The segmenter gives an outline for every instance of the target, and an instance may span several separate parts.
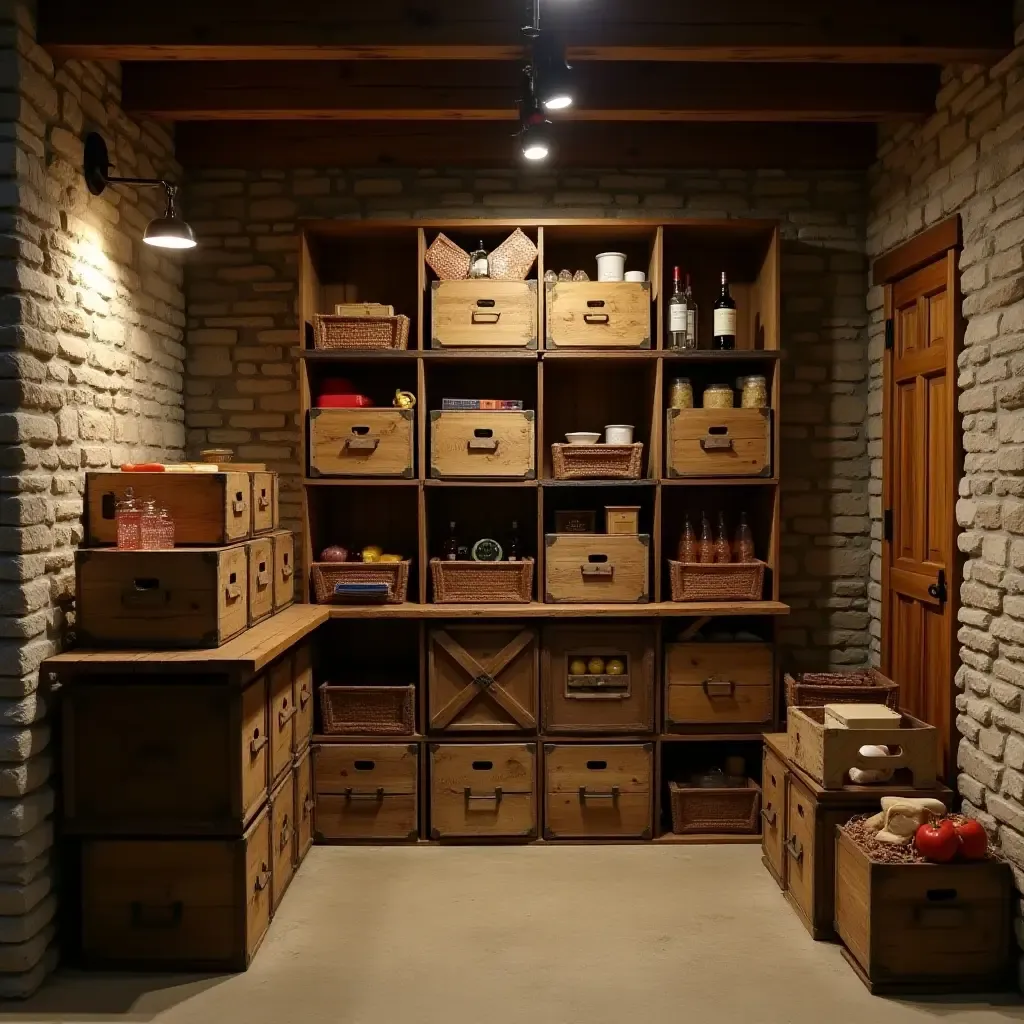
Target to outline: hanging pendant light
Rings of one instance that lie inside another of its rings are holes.
[[[547,111],[555,111],[567,109],[573,105],[575,99],[572,80],[571,68],[566,61],[564,47],[552,36],[539,32],[532,41],[532,63],[535,70],[536,93],[541,104]]]
[[[523,157],[532,162],[544,161],[550,154],[550,122],[546,120],[544,112],[537,99],[534,86],[534,75],[531,67],[525,67],[523,75],[523,94],[520,104],[520,130],[518,136]]]

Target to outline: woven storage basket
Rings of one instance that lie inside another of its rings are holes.
[[[899,710],[899,685],[874,669],[863,671],[850,672],[785,674],[786,706],[821,707],[830,703],[865,703],[882,704],[894,710]]]
[[[561,480],[584,479],[637,479],[641,476],[643,444],[638,442],[630,445],[574,445],[558,443],[551,445],[554,478]]]
[[[386,584],[390,588],[385,603],[404,603],[407,597],[410,560],[398,562],[364,563],[360,562],[328,563],[313,563],[311,567],[312,579],[317,603],[332,603],[348,600],[334,591],[337,584]]]
[[[524,281],[536,260],[538,252],[537,247],[521,229],[517,228],[509,237],[489,254],[489,278],[496,280]]]
[[[764,575],[766,564],[762,561],[714,564],[686,563],[670,560],[671,601],[676,602],[707,601],[756,601],[762,598]]]
[[[471,260],[469,254],[441,232],[440,232],[425,252],[425,260],[440,280],[460,280],[468,278]]]
[[[414,686],[342,686],[325,683],[320,686],[321,707],[324,733],[332,735],[349,734],[410,735],[415,732],[414,701]]]
[[[761,787],[753,780],[747,779],[747,787],[704,788],[687,786],[674,782],[669,783],[671,813],[673,833],[682,835],[705,833],[756,834],[759,830],[761,802]]]
[[[518,562],[504,562],[450,561],[432,558],[430,562],[434,592],[434,603],[530,603],[532,599],[534,564],[533,558],[526,558]]]
[[[353,317],[319,314],[314,317],[314,349],[404,349],[408,347],[410,320],[407,316],[401,315],[390,317]]]

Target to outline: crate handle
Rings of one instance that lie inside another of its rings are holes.
[[[620,795],[620,786],[612,786],[609,791],[590,790],[585,786],[580,786],[578,792],[580,801],[585,801],[588,799],[609,799],[613,801],[617,801]]]
[[[136,578],[133,582],[133,588],[122,590],[121,601],[123,606],[144,608],[157,606],[169,602],[170,598],[170,591],[165,588],[161,588],[159,578]]]
[[[476,300],[476,306],[480,308],[489,308],[493,309],[496,304],[496,300],[483,298]]]
[[[261,865],[261,871],[256,877],[254,883],[254,890],[257,892],[263,891],[269,887],[272,876],[272,872],[268,869],[265,863]]]
[[[586,563],[581,564],[581,572],[584,577],[612,577],[614,573],[614,566],[609,560],[607,554],[590,554]]]
[[[241,491],[237,491],[232,502],[232,508],[235,513],[244,513],[247,509],[247,503]]]
[[[794,835],[786,840],[784,846],[788,853],[798,862],[802,861],[803,855],[803,847],[798,838]]]
[[[294,832],[291,826],[289,816],[285,814],[282,824],[281,836],[279,849],[283,851],[291,840]]]
[[[131,925],[135,928],[157,930],[171,930],[180,927],[183,917],[184,905],[182,901],[174,901],[167,904],[157,905],[147,905],[134,900],[131,904]]]
[[[293,575],[293,568],[286,555],[281,569],[282,575],[286,580]]]
[[[601,299],[593,299],[587,301],[587,308],[602,308],[606,305],[605,300]]]
[[[353,764],[356,771],[372,771],[376,767],[376,763],[374,760],[366,759],[356,759]]]
[[[771,827],[775,827],[777,819],[777,812],[769,806],[769,807],[761,810],[761,816],[766,823]]]
[[[585,313],[583,317],[585,323],[590,324],[608,324],[610,321],[610,316],[606,313]]]
[[[500,321],[501,312],[484,312],[473,310],[471,317],[472,324],[496,324]]]
[[[270,498],[265,488],[263,488],[258,499],[258,507],[265,510],[270,504]]]
[[[258,568],[256,580],[258,588],[264,588],[270,585],[270,574],[267,568],[267,563],[264,561],[258,564]]]
[[[369,436],[370,432],[370,427],[365,425],[354,425],[351,429],[351,433],[356,436],[347,438],[346,437],[345,448],[350,450],[369,451],[376,450],[380,442],[380,438]]]
[[[346,788],[344,792],[345,798],[350,801],[358,800],[371,801],[382,801],[385,794],[383,786],[367,791],[361,791],[351,788]]]
[[[234,601],[238,599],[242,596],[242,589],[239,583],[234,582],[230,582],[225,585],[225,597],[228,602]]]
[[[116,506],[117,502],[115,492],[110,491],[104,493],[101,497],[101,517],[106,520],[116,520]]]
[[[702,687],[706,695],[711,698],[718,697],[734,697],[736,685],[734,680],[716,680],[713,678],[707,678],[702,681]]]
[[[914,918],[916,923],[922,927],[943,929],[962,928],[968,924],[971,916],[968,909],[961,905],[940,905],[919,906],[914,908]]]
[[[260,730],[257,728],[254,732],[250,745],[250,751],[251,757],[255,758],[262,749],[268,745],[270,738],[266,735],[260,736]]]
[[[299,702],[301,707],[305,708],[311,698],[311,693],[306,683],[303,683],[300,689]]]
[[[607,769],[609,763],[605,760],[588,760],[586,763],[586,769],[595,771]]]
[[[727,426],[712,426],[708,428],[707,435],[700,440],[700,445],[703,451],[716,450],[732,450],[734,446],[732,438],[727,436],[729,429]]]
[[[298,709],[293,705],[288,711],[283,710],[279,712],[279,728],[283,728],[297,713]]]
[[[489,428],[475,428],[473,437],[468,439],[467,443],[469,451],[487,451],[494,452],[498,449],[499,440],[493,436],[493,430]]]
[[[502,787],[496,787],[491,794],[473,794],[470,787],[464,787],[464,797],[467,802],[474,801],[492,801],[500,804],[502,798]]]
[[[303,818],[305,819],[309,817],[310,813],[315,807],[315,802],[311,796],[306,796],[303,802],[302,808],[303,812]]]

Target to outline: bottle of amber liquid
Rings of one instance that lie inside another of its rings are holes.
[[[691,564],[698,562],[697,538],[690,518],[688,514],[685,518],[683,532],[680,538],[677,553],[678,561]]]
[[[701,534],[699,548],[699,561],[703,564],[711,564],[715,562],[716,558],[716,547],[712,531],[711,523],[707,513],[702,513],[702,521]]]
[[[718,563],[728,563],[732,561],[732,552],[727,530],[725,512],[720,510],[718,522],[718,529],[715,546],[715,561]]]
[[[752,562],[756,560],[754,541],[751,529],[747,522],[746,513],[741,513],[740,522],[735,539],[735,550],[737,561],[742,562]]]

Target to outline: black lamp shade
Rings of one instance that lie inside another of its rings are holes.
[[[143,239],[146,244],[156,247],[168,249],[189,249],[195,247],[197,243],[193,232],[190,226],[182,220],[174,217],[164,217],[155,219],[149,223],[144,234]]]

